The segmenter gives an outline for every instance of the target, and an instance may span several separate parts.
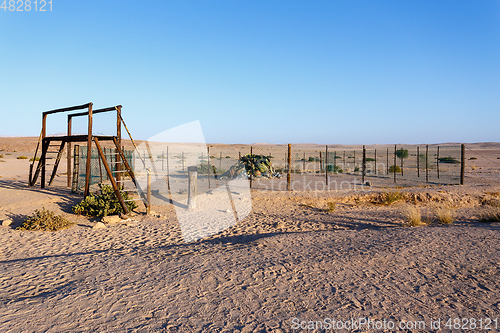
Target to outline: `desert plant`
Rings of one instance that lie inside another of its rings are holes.
[[[113,189],[110,185],[105,185],[99,184],[101,194],[95,195],[96,194],[91,194],[72,208],[74,213],[89,216],[104,216],[121,213],[123,209]],[[121,192],[121,194],[129,211],[137,208],[137,203],[133,201],[128,201],[130,198],[127,192]]]
[[[384,192],[384,193],[381,197],[381,203],[385,205],[390,205],[393,203],[404,200],[405,198],[403,194],[398,190],[399,191],[393,192]]]
[[[341,167],[337,165],[333,165],[329,164],[331,165],[327,165],[327,171],[337,173],[343,173],[343,169],[341,168],[339,168]]]
[[[396,156],[400,159],[404,159],[408,158],[409,154],[408,155],[408,150],[406,149],[401,148],[396,151]]]
[[[56,216],[54,212],[46,209],[43,206],[41,210],[36,209],[33,215],[29,217],[18,227],[15,229],[26,231],[26,230],[41,231],[55,231],[68,228],[75,223],[68,220],[61,215]]]
[[[374,160],[376,159],[372,158],[369,157],[365,159],[365,161],[369,162],[376,161]]]
[[[450,224],[454,222],[454,215],[452,209],[451,209],[447,207],[439,207],[435,209],[435,213],[439,224]]]
[[[475,157],[470,157],[469,160],[477,160],[477,158]]]
[[[27,159],[29,158],[25,156],[18,156],[17,159],[24,159],[22,160]]]
[[[0,154],[0,158],[3,158],[4,157],[3,154]]]
[[[480,217],[479,221],[484,223],[499,222],[500,222],[500,209],[496,208],[489,207],[483,211],[480,215]]]
[[[452,157],[443,157],[439,158],[439,163],[443,163],[456,164],[461,164],[459,163],[461,162],[456,159]]]
[[[224,172],[224,170],[216,168],[214,165],[209,166],[211,167],[210,169],[208,164],[200,164],[197,169],[197,172],[200,174],[207,174],[210,172],[213,174],[219,174]]]
[[[38,157],[34,157],[36,158],[30,158],[29,162],[30,161],[38,161],[41,159]]]
[[[424,223],[422,222],[421,213],[419,208],[415,206],[411,205],[407,206],[404,212],[405,219],[408,225],[413,227],[423,225]]]
[[[401,173],[401,169],[400,166],[395,165],[391,165],[389,168],[389,173]]]
[[[331,201],[327,203],[327,208],[325,210],[330,213],[335,211],[336,203]]]

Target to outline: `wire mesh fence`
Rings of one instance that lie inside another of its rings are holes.
[[[74,166],[75,170],[74,174],[75,178],[73,181],[76,185],[75,191],[80,192],[84,190],[86,178],[86,167],[88,150],[86,145],[79,145],[77,149],[74,150]],[[92,148],[91,153],[91,160],[89,180],[89,184],[95,188],[97,184],[109,182],[109,177],[107,173],[103,162],[96,148]],[[117,150],[111,147],[103,147],[103,153],[106,159],[106,161],[113,174],[116,175],[116,171],[122,170],[118,167],[119,156]],[[133,150],[122,150],[127,161],[133,170]]]

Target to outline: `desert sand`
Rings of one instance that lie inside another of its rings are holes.
[[[153,206],[154,214],[146,215],[142,206],[132,218],[93,229],[99,219],[72,214],[71,207],[83,198],[66,189],[64,175],[57,176],[54,186],[43,189],[27,186],[29,161],[16,159],[22,155],[32,157],[37,138],[0,138],[0,221],[12,220],[12,226],[0,226],[0,331],[5,332],[304,332],[318,332],[333,320],[345,322],[362,318],[409,327],[410,323],[419,322],[411,332],[437,331],[429,326],[440,319],[441,331],[451,331],[444,325],[450,319],[460,318],[461,325],[491,321],[490,331],[499,331],[500,319],[500,223],[479,223],[485,211],[499,208],[494,206],[500,199],[499,170],[497,160],[499,144],[478,144],[474,170],[468,166],[465,186],[417,186],[400,188],[405,199],[386,205],[378,203],[382,195],[397,190],[374,186],[370,189],[333,191],[319,193],[252,190],[252,213],[238,224],[218,234],[190,243],[184,243],[173,206]],[[72,228],[55,232],[17,231],[15,227],[42,206],[66,217],[76,223]],[[408,205],[418,206],[425,221],[435,221],[435,207],[445,207],[455,214],[455,222],[446,226],[436,223],[415,227],[408,226],[403,215]],[[366,332],[392,332],[398,329],[365,327],[351,331]],[[327,212],[328,203],[335,203],[335,211]]]

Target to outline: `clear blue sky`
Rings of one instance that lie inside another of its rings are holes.
[[[42,111],[93,101],[95,109],[122,103],[124,117],[133,135],[141,140],[172,127],[200,119],[207,142],[242,143],[266,142],[275,143],[318,143],[341,144],[467,142],[499,141],[500,107],[500,1],[186,1],[83,1],[53,0],[53,12],[13,12],[0,10],[0,135],[17,136],[39,136]]]

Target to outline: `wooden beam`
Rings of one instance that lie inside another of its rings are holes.
[[[125,214],[126,214],[130,213],[125,203],[113,176],[110,168],[107,162],[100,145],[97,137],[94,137],[94,141],[96,145],[97,149],[110,180],[115,193],[122,207]]]
[[[83,109],[88,108],[92,105],[92,103],[88,103],[82,105],[69,107],[65,108],[57,109],[43,112],[43,115],[53,114],[56,113],[65,112]]]
[[[71,142],[68,142],[67,151],[67,187],[71,187],[71,176],[72,178],[71,169]],[[68,116],[67,129],[67,136],[71,136],[72,130],[72,118]]]
[[[92,150],[91,152],[92,144],[92,104],[91,102],[88,106],[88,124],[87,145],[87,151],[86,172],[86,179],[85,184],[84,197],[87,197],[89,195],[90,185],[91,162],[91,160]]]

